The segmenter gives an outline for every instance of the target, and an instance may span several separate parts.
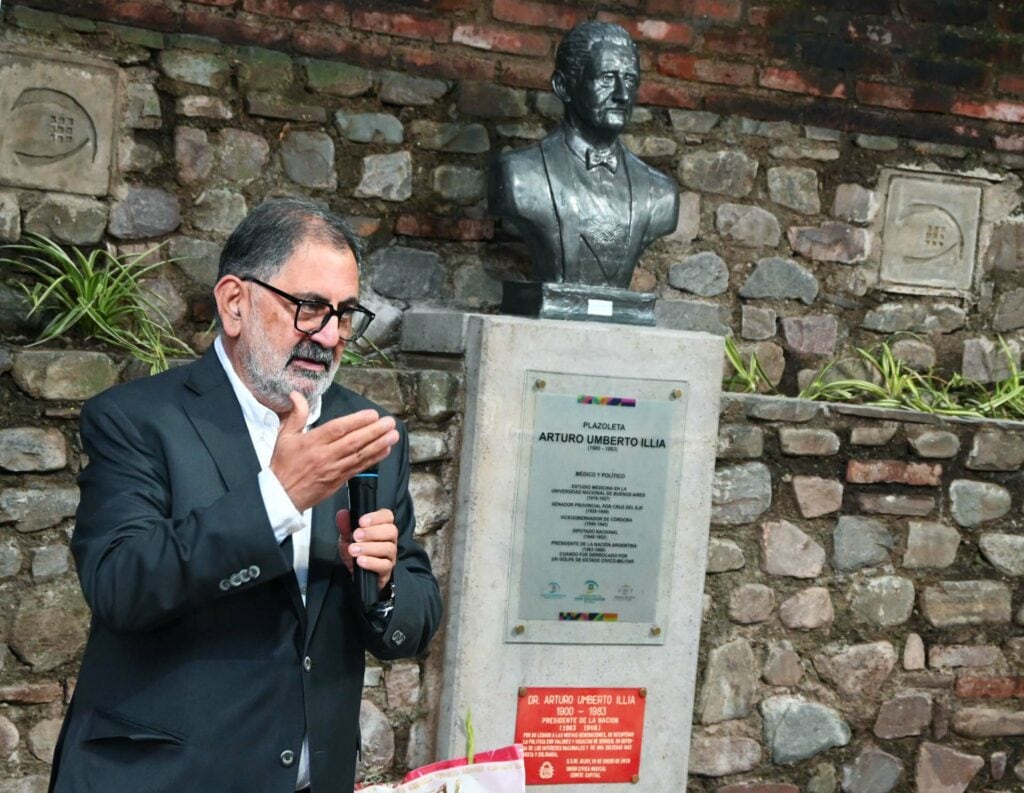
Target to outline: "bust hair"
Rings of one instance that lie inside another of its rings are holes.
[[[625,29],[617,24],[597,21],[585,21],[572,28],[561,41],[556,52],[555,65],[555,73],[560,73],[572,83],[582,74],[590,59],[592,50],[597,44],[612,43],[628,46],[639,64],[639,49]]]
[[[221,253],[219,264],[218,281],[226,275],[247,276],[268,280],[278,272],[301,242],[310,240],[335,246],[340,251],[351,251],[360,270],[363,258],[363,242],[346,220],[315,202],[298,198],[277,198],[267,200],[251,211],[231,233]]]

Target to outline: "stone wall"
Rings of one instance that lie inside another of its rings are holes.
[[[1024,779],[1024,715],[1018,706],[1024,670],[1024,612],[1019,581],[1024,573],[1024,539],[1020,534],[1021,467],[1024,462],[1024,428],[1021,424],[941,421],[927,415],[769,398],[726,395],[721,417],[700,666],[689,789],[737,793],[817,793],[906,791],[1019,790]]]
[[[644,46],[646,90],[626,143],[678,182],[683,196],[678,231],[647,251],[633,285],[661,296],[657,312],[660,325],[735,335],[789,394],[830,358],[891,338],[897,355],[919,369],[957,370],[989,382],[1008,371],[998,335],[1018,362],[1024,333],[1024,230],[1019,176],[1024,156],[1013,151],[1013,110],[1005,97],[1018,86],[1000,54],[1015,40],[1020,13],[997,4],[969,4],[974,11],[915,3],[899,24],[887,19],[890,1],[872,3],[864,12],[822,10],[811,17],[778,4],[684,3],[674,13],[691,21],[646,19],[639,10],[626,22]],[[0,240],[17,240],[25,230],[84,246],[114,244],[119,250],[141,252],[157,242],[175,262],[149,281],[168,314],[201,347],[213,310],[208,293],[224,237],[248,209],[273,194],[306,194],[351,217],[373,249],[364,278],[365,302],[378,314],[373,341],[387,345],[396,338],[405,310],[426,304],[494,311],[500,295],[500,280],[529,272],[525,249],[512,228],[489,218],[484,197],[488,157],[507,146],[521,147],[545,135],[562,109],[539,77],[525,83],[514,75],[547,73],[557,32],[583,13],[567,7],[501,0],[490,10],[510,38],[486,37],[465,3],[443,12],[350,12],[338,4],[89,2],[52,4],[79,16],[40,10],[47,2],[4,4],[0,42],[39,60],[98,54],[116,65],[123,83],[123,111],[108,130],[116,145],[108,189],[80,188],[81,195],[32,186],[32,175],[10,181],[0,168]],[[783,63],[775,49],[788,41],[809,59],[810,43],[823,19],[858,39],[848,46],[816,50],[822,59],[844,52],[868,69],[895,59],[906,67],[906,101],[929,116],[892,107],[861,114],[863,97],[873,95],[860,80],[857,91],[820,93],[809,80],[773,84],[758,70],[758,91],[723,86],[689,54],[722,44],[720,71],[732,74],[729,57],[753,64]],[[975,121],[915,104],[942,70],[958,71],[970,85],[934,89],[962,99],[953,110],[1004,119]],[[9,285],[0,284],[0,330],[31,336]],[[959,49],[956,61],[925,61],[921,41]],[[670,102],[675,93],[698,91],[700,102]],[[997,39],[987,38],[987,24],[1003,25]],[[668,14],[674,4],[650,1]]]
[[[39,351],[0,347],[0,400],[4,404],[0,433],[0,620],[0,791],[31,793],[46,790],[48,768],[88,632],[89,612],[82,598],[68,548],[78,496],[75,477],[84,462],[76,425],[80,401],[125,377],[126,362],[103,353],[83,351]],[[417,521],[416,537],[428,549],[444,590],[447,586],[448,543],[445,528],[450,514],[462,410],[462,376],[455,372],[343,368],[339,380],[404,418],[410,427],[411,483]],[[422,659],[384,663],[369,658],[360,720],[364,743],[361,773],[367,778],[393,777],[432,759],[433,721],[440,676],[440,643]]]
[[[371,338],[385,347],[397,340],[404,312],[429,304],[493,311],[503,278],[527,272],[525,250],[511,229],[489,219],[483,197],[489,155],[538,140],[561,112],[546,86],[556,36],[581,17],[612,15],[641,40],[646,83],[627,144],[681,184],[680,229],[646,254],[633,285],[659,293],[660,324],[734,335],[761,359],[773,380],[791,389],[827,359],[900,333],[893,350],[919,369],[937,365],[989,381],[1005,370],[997,336],[1019,357],[1024,321],[1024,226],[1021,222],[1021,12],[1010,3],[665,1],[558,5],[512,0],[427,0],[400,11],[330,2],[39,0],[2,4],[0,44],[45,59],[87,56],[115,64],[123,93],[111,133],[114,158],[107,189],[55,188],[0,182],[0,242],[35,230],[67,243],[139,252],[160,241],[176,260],[147,281],[184,336],[207,344],[217,255],[228,232],[249,208],[271,195],[310,195],[352,218],[371,243],[363,299],[378,315]],[[1024,654],[1015,617],[1021,552],[1015,538],[1020,484],[1017,429],[959,422],[932,427],[909,415],[894,417],[748,399],[726,400],[691,787],[707,790],[755,779],[824,793],[851,767],[848,791],[881,790],[866,782],[903,769],[895,790],[973,774],[972,789],[1014,789],[1023,730],[1011,704],[1022,690]],[[66,553],[81,458],[75,423],[78,401],[127,373],[125,362],[104,354],[25,351],[39,325],[26,318],[12,271],[0,271],[0,330],[12,346],[0,354],[0,644],[0,752],[4,777],[39,788],[88,625]],[[455,369],[348,370],[344,378],[412,421],[417,451],[416,495],[424,537],[443,573],[460,400]],[[430,716],[437,691],[437,653],[421,664],[394,664],[367,675],[366,734],[371,771],[392,774],[431,757]],[[938,213],[917,216],[894,184],[909,181]],[[914,283],[916,262],[933,267],[936,283]]]

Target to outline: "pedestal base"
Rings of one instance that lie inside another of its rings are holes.
[[[602,322],[647,326],[655,326],[655,294],[627,290],[604,286],[576,284],[508,281],[503,283],[503,292],[501,309],[503,313],[534,318]]]

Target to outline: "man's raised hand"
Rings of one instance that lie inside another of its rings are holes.
[[[309,410],[307,399],[294,390],[290,395],[293,407],[281,423],[270,464],[271,469],[299,511],[312,507],[333,493],[349,479],[385,458],[399,438],[393,417],[380,417],[376,411],[368,409],[337,418],[304,432]]]

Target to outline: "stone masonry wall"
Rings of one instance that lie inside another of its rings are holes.
[[[159,242],[175,260],[146,281],[182,334],[200,348],[208,343],[217,255],[225,237],[247,210],[270,195],[309,195],[352,218],[371,243],[362,298],[378,315],[371,339],[387,348],[398,338],[405,310],[427,305],[494,311],[503,278],[527,273],[525,250],[512,229],[488,218],[484,197],[488,157],[506,146],[525,146],[550,131],[562,111],[547,87],[554,41],[581,17],[622,21],[642,44],[645,84],[627,144],[681,184],[680,228],[646,254],[633,286],[658,292],[660,325],[735,335],[785,389],[833,356],[892,337],[896,354],[922,370],[934,365],[988,381],[1007,371],[997,336],[1018,360],[1024,340],[1024,265],[1021,10],[1004,2],[657,0],[559,5],[518,0],[427,0],[398,9],[377,4],[235,0],[38,0],[1,4],[0,48],[15,45],[43,60],[64,53],[105,59],[118,67],[124,90],[109,191],[87,194],[7,186],[0,172],[0,243],[37,231],[65,243],[140,252]],[[707,790],[766,779],[783,787],[732,788],[751,792],[832,791],[850,766],[846,791],[874,791],[902,768],[893,790],[946,790],[932,779],[971,780],[971,790],[1019,787],[1022,658],[1016,580],[1024,572],[1016,538],[1020,493],[1019,430],[980,424],[921,425],[916,419],[750,400],[726,400],[691,786]],[[78,402],[136,369],[105,353],[23,349],[39,329],[16,290],[19,274],[3,269],[0,286],[0,491],[0,672],[0,790],[39,790],[88,625],[66,551],[81,459],[75,421]],[[424,540],[444,573],[461,395],[454,370],[346,370],[345,379],[411,420],[417,449],[415,488]],[[439,656],[433,651],[423,664],[394,664],[367,673],[368,773],[392,775],[429,758]],[[928,263],[942,256],[970,265],[964,282],[893,292],[884,272],[890,251]],[[916,225],[895,210],[893,183],[908,176],[933,183],[939,211]],[[955,190],[972,191],[977,203],[945,201]]]
[[[914,791],[1019,790],[1024,782],[1024,714],[1019,705],[1024,682],[1024,611],[1020,583],[1024,570],[1024,541],[1020,527],[1024,424],[941,421],[926,415],[780,399],[726,395],[723,405],[719,441],[689,789],[722,793],[803,793]]]
[[[892,339],[896,355],[920,370],[937,366],[988,382],[1008,371],[998,336],[1018,362],[1024,333],[1024,239],[1020,184],[1024,158],[1013,134],[1020,13],[1002,3],[901,3],[897,21],[891,2],[747,5],[741,2],[650,3],[630,14],[503,0],[489,8],[458,2],[403,12],[256,0],[208,3],[91,2],[5,4],[0,21],[0,43],[25,47],[41,60],[62,53],[95,55],[117,63],[124,81],[124,109],[116,130],[116,158],[108,194],[82,195],[0,186],[0,242],[33,230],[82,247],[106,243],[131,253],[165,242],[162,254],[178,259],[149,282],[170,317],[201,347],[213,312],[209,294],[221,242],[248,209],[273,194],[308,195],[351,217],[372,246],[364,283],[365,302],[378,313],[372,341],[388,346],[397,336],[405,309],[429,304],[493,312],[500,298],[500,280],[528,273],[527,252],[512,228],[489,218],[484,197],[488,158],[506,146],[521,147],[541,138],[555,124],[562,108],[544,85],[559,32],[582,16],[614,17],[627,24],[643,46],[647,85],[626,142],[649,162],[678,179],[682,196],[679,229],[647,251],[633,286],[659,293],[658,324],[735,335],[789,394],[832,356],[852,356],[852,348]],[[867,76],[840,96],[791,70],[781,83],[786,46],[806,60],[846,57],[846,75],[892,67],[907,108],[864,109]],[[32,332],[6,272],[0,287],[0,331],[28,338]],[[931,212],[917,212],[920,197],[899,198],[894,185],[910,177]],[[826,23],[852,41],[814,49]],[[932,90],[949,95],[952,110],[919,103]],[[737,74],[740,62],[758,81],[717,81],[715,74]],[[701,101],[669,101],[695,92]]]
[[[88,632],[89,614],[80,592],[68,546],[79,495],[74,478],[85,462],[76,428],[80,402],[126,376],[126,362],[104,353],[83,351],[39,351],[0,347],[0,401],[5,406],[0,431],[0,752],[0,791],[7,793],[40,793],[47,790],[48,768]],[[444,590],[447,586],[448,542],[446,526],[450,513],[462,409],[461,376],[455,372],[343,368],[338,380],[404,418],[410,428],[412,470],[410,487],[415,503],[417,539],[427,548]],[[440,640],[423,659],[382,663],[369,657],[360,722],[364,744],[360,773],[365,779],[391,778],[432,759],[433,723],[440,676]]]

